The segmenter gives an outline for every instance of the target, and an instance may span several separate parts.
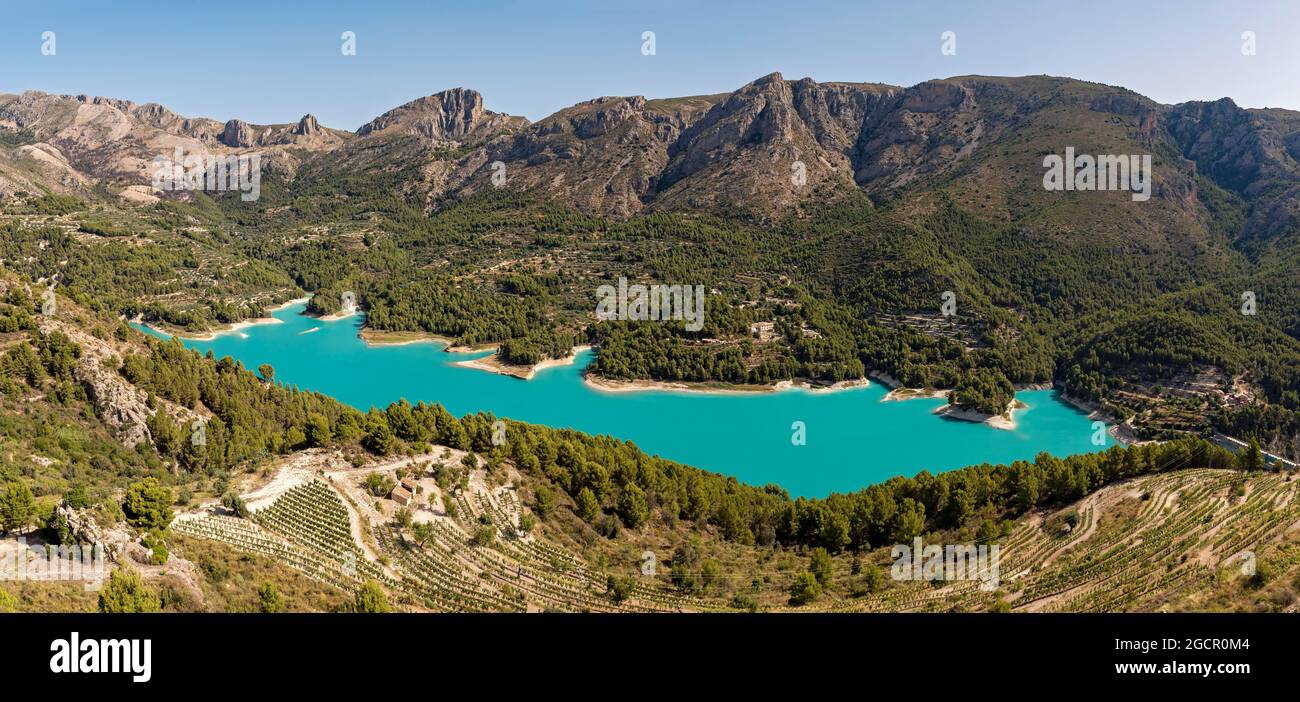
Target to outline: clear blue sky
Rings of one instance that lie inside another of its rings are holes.
[[[1229,96],[1244,106],[1300,108],[1300,2],[1293,0],[1044,0],[903,0],[892,2],[605,0],[598,2],[487,0],[256,2],[0,0],[0,92],[40,91],[102,95],[163,104],[182,114],[262,123],[289,122],[310,111],[326,126],[352,129],[404,101],[459,85],[482,91],[489,109],[536,119],[575,102],[602,95],[675,96],[729,91],[773,70],[792,78],[913,84],[927,79],[967,74],[1018,75],[1047,73],[1123,85],[1165,103]],[[957,54],[945,57],[939,50],[945,30],[957,34]],[[340,34],[357,33],[357,56],[342,56]],[[1258,54],[1243,57],[1241,33],[1255,31]],[[41,34],[55,31],[57,55],[41,55]],[[641,34],[655,31],[657,55],[641,55]]]

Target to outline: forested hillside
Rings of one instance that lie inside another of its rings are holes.
[[[953,403],[989,415],[1004,413],[1016,386],[1055,383],[1148,439],[1223,431],[1297,458],[1300,234],[1289,207],[1300,178],[1290,146],[1300,120],[1282,110],[1243,110],[1229,100],[1166,106],[1117,87],[1055,77],[958,77],[906,87],[786,80],[774,73],[728,94],[663,101],[602,97],[534,123],[489,111],[475,91],[447,91],[394,109],[354,135],[272,126],[241,145],[210,129],[142,119],[137,106],[101,99],[94,108],[134,126],[115,148],[134,153],[168,134],[221,154],[266,149],[269,166],[256,203],[230,193],[186,192],[128,206],[79,144],[65,145],[72,167],[99,186],[11,188],[2,201],[5,265],[35,279],[57,275],[61,290],[90,306],[192,333],[259,314],[268,306],[311,293],[310,312],[334,313],[346,292],[355,293],[374,332],[421,332],[467,346],[497,346],[499,362],[524,366],[566,355],[578,343],[598,346],[591,372],[609,379],[761,384],[797,379],[826,384],[880,373],[906,386],[951,389]],[[1151,155],[1152,197],[1138,201],[1125,192],[1052,192],[1042,188],[1043,158],[1068,146],[1083,153]],[[692,332],[682,322],[597,321],[595,290],[622,277],[634,283],[701,285],[707,290],[704,327]],[[3,102],[28,140],[60,135],[70,109],[58,96],[28,96]]]

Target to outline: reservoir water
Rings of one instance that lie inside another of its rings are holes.
[[[594,389],[583,383],[583,369],[594,358],[592,350],[579,354],[575,364],[542,370],[530,381],[454,365],[457,361],[484,356],[484,352],[464,354],[444,352],[441,344],[370,345],[357,336],[365,318],[359,315],[331,322],[301,315],[304,303],[273,313],[283,323],[258,325],[207,340],[182,340],[187,348],[233,357],[251,370],[266,362],[274,367],[276,381],[323,393],[364,411],[372,406],[383,408],[401,398],[440,403],[455,415],[487,410],[501,417],[629,439],[647,452],[737,478],[754,485],[776,483],[796,496],[818,497],[853,490],[899,475],[911,476],[922,470],[938,472],[973,464],[1029,459],[1044,451],[1060,456],[1107,448],[1093,444],[1094,430],[1086,415],[1057,398],[1055,390],[1021,391],[1016,397],[1028,407],[1015,412],[1017,427],[1011,431],[933,415],[946,401],[934,398],[881,402],[889,390],[878,384],[830,392],[800,389],[763,393],[708,393],[658,390],[614,393]],[[806,444],[793,444],[794,422],[803,422]]]

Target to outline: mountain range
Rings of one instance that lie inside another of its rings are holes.
[[[0,131],[8,147],[0,164],[0,194],[40,185],[72,193],[102,184],[131,201],[149,201],[150,161],[179,147],[197,153],[265,152],[272,168],[291,179],[305,163],[326,170],[380,168],[398,162],[413,169],[405,187],[430,199],[489,188],[493,162],[503,162],[510,184],[538,191],[588,213],[625,217],[643,211],[738,206],[769,215],[857,189],[883,201],[918,185],[948,184],[957,196],[1017,218],[1052,201],[1039,185],[1042,156],[1072,146],[1082,153],[1154,153],[1157,205],[1191,220],[1210,218],[1197,203],[1197,180],[1203,176],[1247,201],[1251,215],[1234,236],[1254,241],[1295,229],[1294,199],[1300,186],[1300,111],[1240,108],[1229,99],[1164,106],[1126,89],[1048,76],[1009,78],[969,76],[929,81],[908,88],[872,83],[818,83],[810,79],[788,80],[774,72],[729,93],[677,98],[603,97],[569,107],[536,122],[487,110],[479,92],[458,87],[406,103],[381,115],[354,132],[325,128],[310,114],[292,123],[264,125],[179,116],[162,106],[100,97],[51,95],[35,92],[0,96]],[[795,162],[802,164],[803,178],[791,178]]]

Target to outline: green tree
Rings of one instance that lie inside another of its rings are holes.
[[[490,524],[484,525],[477,528],[470,541],[472,545],[481,547],[490,545],[496,537],[496,527]]]
[[[978,544],[990,545],[1001,536],[1001,530],[995,522],[991,520],[984,520],[977,529],[976,534],[976,540]]]
[[[528,534],[532,532],[536,524],[536,520],[531,513],[526,512],[521,514],[519,520],[519,529],[522,534]]]
[[[232,491],[228,491],[222,498],[222,505],[240,518],[247,518],[250,513],[243,498]]]
[[[365,486],[368,492],[377,497],[382,497],[388,495],[396,485],[396,481],[390,476],[375,472],[370,472],[366,477],[365,482]]]
[[[35,513],[35,504],[31,490],[26,484],[18,482],[11,482],[6,487],[4,493],[0,495],[0,525],[6,533],[24,529],[30,524]]]
[[[390,454],[395,446],[396,440],[390,427],[384,415],[373,408],[366,416],[365,429],[365,435],[362,441],[363,446],[370,452],[381,456]]]
[[[716,561],[710,558],[705,558],[700,563],[700,591],[706,593],[714,591],[720,588],[723,584],[720,566]]]
[[[821,586],[825,586],[829,583],[833,573],[833,563],[829,554],[825,548],[818,547],[813,550],[810,561],[809,571],[812,572]]]
[[[102,613],[147,613],[158,612],[161,607],[160,599],[156,591],[146,585],[138,572],[127,568],[119,568],[114,570],[108,581],[100,588],[98,606]]]
[[[415,524],[411,527],[412,535],[416,543],[422,548],[434,538],[435,534],[435,528],[431,522],[421,522]]]
[[[649,517],[649,508],[645,493],[636,483],[628,483],[622,490],[619,502],[619,513],[625,525],[631,529],[638,529]]]
[[[160,484],[156,478],[151,477],[130,485],[122,505],[122,509],[128,524],[143,531],[165,530],[174,517],[171,508],[173,501],[171,490]]]
[[[867,592],[872,593],[878,592],[884,589],[885,583],[885,577],[883,569],[873,564],[867,567],[863,574],[863,583]]]
[[[274,383],[275,372],[272,364],[264,364],[258,365],[258,373],[263,380],[268,383]]]
[[[540,518],[546,519],[553,513],[556,506],[556,499],[553,491],[547,484],[539,484],[535,491],[535,503],[534,508]]]
[[[911,498],[904,498],[901,502],[896,518],[894,530],[894,538],[899,542],[909,542],[922,533],[925,527],[925,507]]]
[[[400,508],[395,516],[395,520],[399,527],[403,529],[408,529],[414,524],[414,516],[412,511],[408,508]]]
[[[675,548],[671,560],[670,578],[675,586],[686,593],[695,593],[702,589],[700,573],[702,557],[698,545],[693,541],[687,541],[680,544]]]
[[[90,505],[90,500],[84,487],[79,485],[75,485],[67,490],[63,495],[63,504],[68,507],[74,509],[84,509]]]
[[[577,513],[584,521],[593,522],[600,513],[600,506],[594,494],[590,488],[584,487],[578,494],[576,499]]]
[[[1260,471],[1264,469],[1264,463],[1262,451],[1257,441],[1252,438],[1248,446],[1239,453],[1237,457],[1237,465],[1240,470],[1249,471]]]
[[[328,419],[324,416],[318,413],[312,413],[307,416],[305,433],[307,444],[312,447],[319,447],[326,446],[331,440],[331,432]]]

